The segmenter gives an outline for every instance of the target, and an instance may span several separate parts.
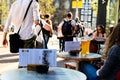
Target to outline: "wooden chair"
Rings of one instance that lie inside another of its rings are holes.
[[[76,63],[74,62],[67,62],[65,63],[64,64],[66,68],[77,70],[76,69]]]
[[[91,40],[90,42],[90,46],[89,49],[91,53],[97,53],[98,51],[98,42],[95,40]]]

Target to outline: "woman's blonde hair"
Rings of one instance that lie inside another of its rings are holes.
[[[105,43],[105,49],[103,53],[103,59],[107,59],[106,58],[108,54],[109,49],[115,44],[116,44],[120,45],[120,23],[118,23],[117,26],[116,26],[108,37]]]

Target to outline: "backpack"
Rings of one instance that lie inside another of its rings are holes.
[[[77,34],[80,33],[81,29],[81,25],[79,24],[77,24],[76,27],[76,32]]]
[[[71,24],[71,20],[67,21],[64,20],[64,22],[62,26],[62,34],[65,35],[72,35],[73,31],[73,28]]]
[[[80,35],[78,36],[83,37],[84,32],[84,28],[79,24],[77,24],[76,27],[77,27],[76,31],[77,35]]]

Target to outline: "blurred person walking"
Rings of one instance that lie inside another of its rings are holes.
[[[43,48],[47,49],[48,48],[47,45],[49,41],[49,38],[52,37],[53,31],[51,18],[50,20],[50,14],[45,14],[44,17],[44,21],[45,19],[46,23],[48,23],[51,29],[50,31],[46,31],[43,26],[43,30],[44,38]]]
[[[76,24],[75,20],[71,19],[73,18],[73,16],[71,12],[69,12],[66,14],[66,18],[58,25],[58,30],[59,32],[57,33],[60,33],[61,36],[63,36],[62,43],[62,50],[63,52],[64,48],[65,41],[73,41],[73,37],[76,36]],[[58,34],[58,35],[59,35],[60,34]]]
[[[3,45],[6,46],[8,45],[8,41],[6,37],[8,32],[9,28],[10,25],[14,25],[14,33],[17,33],[19,31],[20,38],[23,42],[23,47],[21,48],[34,48],[35,46],[35,36],[34,36],[35,34],[33,30],[33,26],[34,24],[37,25],[39,24],[40,17],[39,16],[39,6],[38,2],[35,1],[37,0],[32,0],[32,2],[30,6],[27,14],[25,20],[24,17],[25,13],[29,4],[31,0],[16,0],[12,5],[10,9],[10,11],[7,19],[5,24],[3,36]],[[24,18],[24,22],[23,20]]]
[[[83,27],[79,18],[77,18],[75,19],[76,23],[76,35],[79,37],[83,37],[84,35],[84,27]]]

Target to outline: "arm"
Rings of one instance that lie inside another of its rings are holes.
[[[75,24],[73,34],[76,34],[77,32],[77,26]]]
[[[104,39],[106,40],[106,33],[102,34],[104,35]]]
[[[98,36],[96,36],[97,32],[94,32],[92,36],[93,40],[94,39]]]
[[[104,64],[98,72],[98,75],[102,78],[104,79],[105,78],[110,76],[114,71],[114,70],[116,67],[118,61],[118,57],[117,53],[119,53],[120,52],[119,48],[113,47],[109,50],[108,54],[109,54],[107,59],[106,60]]]
[[[50,19],[46,21],[50,27],[51,28],[50,31],[51,35],[52,35],[54,31],[53,30],[52,21]]]
[[[34,21],[35,25],[39,25],[40,15],[40,11],[38,10],[40,10],[38,2],[34,1],[33,4],[33,13]]]
[[[9,27],[11,24],[12,17],[12,13],[14,5],[14,3],[13,3],[10,9],[10,11],[7,18],[5,25],[3,35],[3,39],[2,44],[5,48],[6,47],[8,46],[8,42],[6,36],[7,38],[7,32],[9,31]]]
[[[7,34],[7,32],[4,32],[3,35],[3,43],[2,43],[4,47],[7,47],[8,46],[8,42],[6,38]]]
[[[50,25],[49,24],[45,24],[43,28],[44,28],[49,31],[50,31],[51,36],[53,33],[53,31]]]
[[[57,30],[58,28],[58,37],[63,37],[62,30],[62,26],[64,22],[63,21],[58,25]]]
[[[52,36],[53,32],[51,27],[52,26],[48,24],[45,20],[41,19],[43,26],[44,29],[51,32],[50,33]]]
[[[75,35],[77,30],[77,28],[75,20],[73,20],[72,19],[71,24],[73,27],[73,35]]]

